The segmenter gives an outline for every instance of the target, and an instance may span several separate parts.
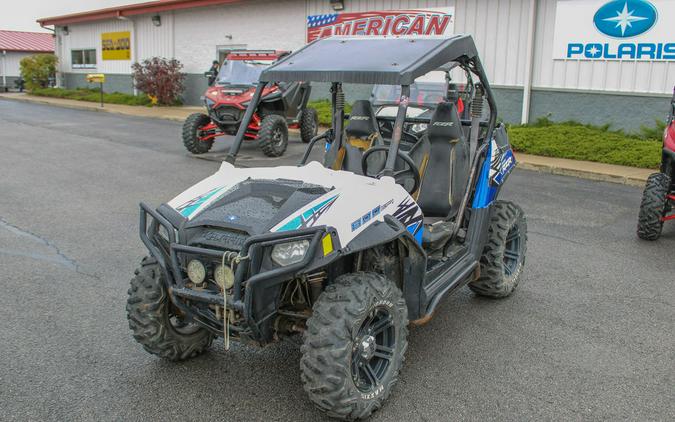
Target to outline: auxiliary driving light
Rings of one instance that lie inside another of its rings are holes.
[[[201,284],[205,280],[206,276],[206,269],[203,263],[198,260],[194,259],[188,263],[187,270],[188,277],[193,283],[197,284]]]
[[[302,261],[309,247],[309,240],[299,240],[301,241],[296,241],[278,244],[273,247],[271,257],[274,262],[282,266],[287,266]]]
[[[216,282],[221,289],[227,290],[233,287],[234,283],[234,274],[231,268],[227,266],[218,265],[214,271],[214,277]]]

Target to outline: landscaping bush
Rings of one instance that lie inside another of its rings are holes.
[[[58,61],[57,55],[49,54],[37,54],[25,57],[20,62],[20,72],[23,79],[24,79],[26,88],[30,91],[41,88],[45,88],[49,86],[50,78],[55,76],[56,68]]]
[[[180,103],[180,97],[184,89],[184,82],[186,74],[181,72],[183,66],[178,60],[174,59],[168,60],[164,58],[154,57],[145,60],[141,63],[134,63],[132,66],[132,75],[136,88],[150,96],[153,101],[161,105],[176,105]]]
[[[331,102],[328,100],[316,100],[308,103],[308,108],[314,108],[317,112],[319,119],[319,125],[330,126],[331,124]],[[345,113],[351,113],[351,105],[346,103],[345,108]]]
[[[620,131],[610,131],[606,125],[601,127],[573,122],[554,123],[545,119],[541,119],[530,126],[513,126],[509,128],[509,137],[515,151],[537,155],[588,161],[645,168],[658,168],[661,160],[661,154],[662,144],[659,138],[647,138],[650,134],[647,130],[640,134],[631,135]]]
[[[92,89],[82,88],[74,89],[52,88],[41,88],[32,91],[30,94],[47,97],[60,98],[91,102],[100,102],[100,93],[98,89]],[[104,93],[104,103],[112,104],[135,105],[151,105],[151,100],[146,96],[135,96],[118,92],[108,93]]]

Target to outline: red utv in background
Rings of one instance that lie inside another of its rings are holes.
[[[659,238],[662,230],[663,222],[670,220],[675,220],[675,178],[675,88],[670,106],[670,112],[664,133],[663,144],[662,161],[659,173],[655,173],[649,176],[643,195],[639,216],[637,231],[639,238],[647,240],[655,240]]]
[[[182,135],[185,147],[193,154],[201,154],[209,151],[216,137],[226,134],[235,135],[252,96],[260,74],[265,68],[289,53],[284,51],[251,51],[241,50],[229,54],[223,63],[214,85],[208,88],[203,96],[208,114],[196,113],[189,116],[184,123]],[[289,128],[300,129],[302,141],[306,143],[316,135],[318,127],[318,117],[315,109],[306,108],[311,89],[309,84],[304,82],[271,84],[263,91],[261,103],[247,128],[244,139],[257,141],[264,154],[271,157],[281,156],[287,148]]]

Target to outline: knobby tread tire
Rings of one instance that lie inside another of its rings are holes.
[[[302,111],[300,121],[300,125],[301,139],[303,143],[309,143],[311,139],[317,135],[319,122],[318,119],[318,114],[316,110],[312,108],[307,108]]]
[[[637,234],[640,239],[652,241],[658,239],[661,235],[663,224],[662,218],[666,213],[667,197],[671,181],[669,176],[663,173],[654,173],[648,177],[642,199],[639,213],[637,229]]]
[[[469,288],[478,295],[495,298],[501,298],[509,296],[517,286],[525,263],[527,248],[527,227],[525,214],[519,206],[513,203],[505,201],[495,201],[492,207],[487,241],[480,259],[480,276],[478,280],[469,283]],[[521,259],[515,271],[508,277],[504,271],[504,254],[507,236],[512,227],[517,224],[520,226],[521,242]]]
[[[171,361],[180,361],[195,357],[203,353],[211,344],[213,337],[209,332],[202,328],[190,334],[184,334],[177,332],[171,324],[169,316],[170,301],[163,282],[160,268],[154,258],[147,257],[142,260],[141,266],[135,271],[135,277],[131,280],[126,308],[129,326],[133,333],[134,339],[143,346],[146,351]]]
[[[207,141],[199,140],[197,134],[199,128],[211,122],[211,120],[209,116],[202,113],[193,113],[185,120],[182,131],[182,137],[184,145],[188,151],[194,154],[202,154],[208,152],[211,148],[214,142],[213,138]]]
[[[308,321],[301,350],[302,356],[300,363],[302,384],[310,399],[318,408],[332,417],[347,420],[353,420],[365,418],[381,407],[391,392],[403,363],[407,346],[407,308],[401,292],[397,286],[380,274],[361,272],[341,276],[321,294],[313,308],[313,315]],[[353,343],[361,325],[371,309],[385,303],[393,318],[396,331],[396,340],[394,356],[380,387],[370,394],[360,392],[355,385],[351,373],[351,360]]]
[[[284,117],[276,114],[268,114],[263,118],[257,135],[258,145],[266,156],[271,157],[277,157],[282,156],[286,149],[288,144],[288,127]],[[273,138],[274,131],[278,129],[282,131],[282,142],[278,145]]]

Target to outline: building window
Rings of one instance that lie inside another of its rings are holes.
[[[72,68],[77,69],[87,69],[96,68],[96,49],[80,49],[78,50],[71,50]]]

